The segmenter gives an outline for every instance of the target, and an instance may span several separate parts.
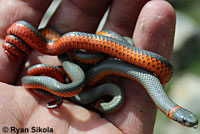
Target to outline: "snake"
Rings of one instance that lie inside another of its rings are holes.
[[[42,53],[50,55],[62,55],[69,51],[69,52],[78,49],[83,49],[87,51],[91,51],[104,53],[108,55],[116,58],[107,59],[97,63],[89,69],[86,73],[86,85],[92,86],[102,79],[108,75],[117,75],[129,78],[136,81],[144,87],[157,107],[166,115],[171,119],[176,121],[181,124],[185,126],[197,128],[198,124],[198,120],[194,114],[178,105],[171,100],[167,95],[164,90],[164,86],[168,83],[172,76],[173,72],[173,67],[169,61],[163,57],[155,53],[149,51],[136,48],[132,45],[125,38],[121,40],[112,37],[108,32],[104,35],[102,35],[106,32],[95,34],[79,32],[72,32],[66,33],[60,36],[59,37],[55,36],[55,40],[49,41],[48,37],[45,37],[36,29],[28,23],[23,21],[18,21],[13,24],[8,28],[7,32],[8,34],[5,39],[6,41],[3,45],[6,54],[12,59],[23,57],[24,54],[28,54],[32,48]],[[31,82],[36,83],[41,86],[43,83],[46,86],[54,86],[50,82],[54,82],[59,84],[59,82],[52,78],[48,81],[51,78],[47,76],[26,76],[22,78],[22,83],[30,85],[26,83],[31,79]],[[62,89],[58,88],[53,92],[47,89],[45,90],[49,92],[54,96],[67,97],[71,95],[65,95],[73,91],[75,92],[70,96],[74,96],[77,100],[81,98],[82,83],[78,91],[74,91],[74,88],[72,88],[66,84],[68,89]],[[66,66],[70,67],[72,63],[64,60],[63,65],[64,69],[67,74],[70,72],[69,76],[75,75],[76,79],[76,71],[73,73],[66,69],[65,70]],[[40,78],[33,82],[34,77]],[[87,100],[87,97],[83,97],[82,101],[83,100]],[[68,93],[62,91],[68,90]],[[61,104],[61,98],[58,103]],[[90,59],[91,62],[96,60]],[[48,82],[40,82],[46,80]],[[100,100],[99,104],[102,102]],[[73,78],[70,79],[73,81]]]
[[[30,88],[43,89],[48,92],[57,96],[64,97],[69,97],[73,96],[77,94],[83,89],[84,85],[85,78],[85,74],[81,68],[77,65],[73,63],[68,61],[64,61],[62,64],[64,70],[68,70],[66,72],[68,76],[72,82],[68,84],[66,84],[62,83],[51,77],[45,76],[35,77],[37,76],[26,76],[22,78],[22,82],[24,87],[26,88]],[[43,70],[46,69],[44,68],[49,66],[43,66]],[[30,69],[28,72],[32,73],[31,72],[33,69]],[[50,69],[49,69],[49,70],[53,71]],[[45,83],[47,84],[42,84]],[[35,69],[37,68],[33,68]],[[39,67],[38,69],[40,69]]]
[[[33,90],[33,92],[41,96],[50,97],[57,99],[48,103],[46,104],[47,108],[53,109],[58,107],[62,104],[63,100],[63,99],[68,100],[70,96],[71,98],[69,99],[75,103],[78,103],[82,105],[91,105],[91,107],[98,110],[99,112],[104,113],[112,113],[118,111],[122,106],[124,102],[124,95],[123,90],[120,89],[117,85],[109,83],[103,84],[93,88],[89,90],[83,91],[79,93],[79,90],[74,93],[73,93],[72,89],[77,89],[71,86],[71,82],[70,77],[69,75],[65,76],[63,75],[63,71],[67,70],[69,73],[70,71],[73,73],[72,80],[73,78],[75,84],[77,84],[76,87],[80,86],[80,82],[79,84],[74,76],[78,76],[82,78],[78,80],[82,82],[83,82],[85,77],[84,74],[80,73],[81,68],[80,70],[79,66],[73,63],[67,61],[63,61],[63,65],[64,66],[63,70],[60,66],[56,66],[44,64],[37,64],[29,68],[27,72],[28,75],[23,77],[22,80],[23,85],[25,88]],[[113,97],[111,98],[113,99],[109,102],[105,102],[103,98],[101,98],[105,96]],[[70,66],[73,68],[73,72],[67,68],[71,67]],[[63,95],[60,95],[61,91],[63,93],[67,93],[67,95],[61,94]],[[74,65],[78,67],[76,69]],[[43,76],[38,76],[38,75],[42,75]],[[68,88],[71,87],[73,88]]]
[[[171,79],[173,72],[173,67],[167,59],[155,53],[137,48],[134,47],[125,42],[106,36],[87,33],[79,32],[71,32],[64,34],[59,38],[55,41],[50,42],[40,33],[33,26],[26,22],[22,21],[19,21],[12,24],[7,30],[8,36],[5,37],[6,42],[2,44],[5,52],[9,57],[14,58],[17,56],[22,57],[24,53],[29,53],[26,51],[30,51],[30,47],[31,48],[45,54],[52,55],[61,55],[70,50],[75,49],[81,49],[94,51],[98,52],[102,52],[109,55],[123,60],[127,62],[143,68],[152,72],[159,78],[160,82],[164,85]],[[21,38],[19,40],[14,38]],[[15,35],[15,37],[12,36]],[[27,46],[29,47],[24,47]]]

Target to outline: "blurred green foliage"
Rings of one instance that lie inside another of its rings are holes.
[[[166,1],[170,2],[175,9],[182,12],[183,13],[187,14],[189,16],[199,25],[200,25],[200,0],[168,0]]]
[[[177,9],[183,9],[193,6],[195,4],[199,3],[199,0],[166,0],[169,2]]]
[[[179,73],[189,72],[194,73],[200,76],[200,37],[200,29],[199,31],[195,33],[188,39],[183,43],[181,49],[178,50],[174,52],[173,59],[173,63],[175,67],[176,72],[177,70],[176,74]]]
[[[177,74],[185,72],[191,72],[200,75],[200,52],[200,30],[197,29],[197,31],[194,31],[193,35],[182,44],[182,48],[174,53],[173,57],[173,63],[175,66],[175,70],[178,70]],[[200,0],[167,0],[175,9],[175,10],[180,12],[186,15],[191,19],[200,27]]]

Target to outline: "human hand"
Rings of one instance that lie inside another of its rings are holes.
[[[34,51],[22,61],[22,60],[13,61],[8,59],[4,52],[2,46],[0,52],[0,74],[1,86],[0,91],[1,117],[0,124],[4,126],[14,126],[17,128],[30,128],[34,126],[39,126],[43,128],[49,127],[53,128],[54,133],[95,133],[93,134],[104,133],[114,134],[121,133],[128,133],[145,134],[152,133],[156,114],[156,108],[149,96],[141,86],[135,82],[124,78],[115,79],[115,81],[120,81],[120,86],[125,92],[126,100],[124,107],[117,113],[102,116],[105,118],[100,117],[98,114],[69,102],[65,102],[61,107],[55,110],[48,110],[45,106],[49,99],[38,96],[26,90],[21,86],[13,86],[14,84],[19,85],[21,77],[26,74],[26,67],[24,63],[29,63],[29,66],[40,63],[55,65],[60,64],[56,56],[47,56]],[[110,4],[111,6],[110,13],[104,29],[112,30],[122,35],[132,37],[137,48],[149,50],[157,53],[169,59],[171,58],[173,43],[175,24],[175,14],[173,9],[167,2],[155,0],[147,2],[147,0],[139,1],[134,0],[118,1],[98,0],[94,1],[84,0],[79,1],[75,0],[71,1],[67,0],[63,0],[59,8],[51,20],[49,26],[62,33],[73,31],[80,31],[93,33],[95,32],[101,18]],[[30,23],[34,26],[38,25],[43,15],[51,1],[43,1],[37,0],[25,2],[26,1],[6,1],[4,0],[0,2],[1,20],[0,24],[1,38],[0,43],[4,43],[4,38],[6,34],[6,30],[9,26],[9,25],[18,20],[24,20]]]

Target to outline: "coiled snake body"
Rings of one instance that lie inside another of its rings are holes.
[[[79,32],[73,32],[67,33],[61,36],[53,30],[44,29],[39,32],[32,26],[26,22],[22,21],[18,21],[10,26],[8,29],[8,34],[5,39],[7,41],[3,45],[5,52],[10,58],[14,59],[30,53],[31,49],[34,49],[42,53],[50,55],[58,55],[62,62],[62,67],[57,67],[45,65],[37,65],[29,69],[29,75],[37,75],[40,71],[48,76],[26,76],[22,78],[22,82],[25,88],[33,88],[36,93],[40,95],[53,97],[58,99],[58,103],[52,106],[52,102],[47,105],[50,109],[62,104],[62,99],[68,97],[72,97],[71,100],[82,104],[89,104],[104,113],[111,113],[117,111],[122,106],[124,99],[123,91],[117,86],[110,83],[109,84],[101,85],[93,89],[86,91],[82,91],[83,87],[93,86],[107,75],[117,75],[129,78],[130,79],[135,80],[144,87],[157,107],[170,118],[178,122],[183,125],[196,128],[198,124],[196,116],[187,110],[174,103],[166,94],[163,87],[171,78],[173,73],[173,67],[164,57],[149,51],[139,49],[130,44],[130,40],[126,39],[111,31],[103,31],[96,34],[92,34]],[[113,100],[108,103],[102,99],[98,100],[101,95],[106,95],[113,96]],[[82,49],[89,51],[102,52],[100,53],[86,53],[82,51],[75,51],[75,49]],[[84,66],[94,64],[90,67],[85,69],[78,66],[77,64]],[[66,60],[60,58],[68,52]],[[112,58],[104,59],[108,55],[117,58]],[[75,63],[69,61],[73,59]],[[69,82],[65,82],[66,79]]]

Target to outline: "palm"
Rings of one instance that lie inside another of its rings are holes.
[[[49,102],[49,98],[44,98],[37,96],[31,92],[26,90],[22,86],[12,86],[15,81],[17,85],[20,85],[20,78],[26,74],[26,68],[21,60],[15,61],[10,61],[3,52],[1,47],[1,66],[0,70],[1,74],[0,79],[2,81],[0,87],[1,117],[0,124],[3,126],[14,126],[18,128],[25,127],[30,128],[34,126],[39,126],[43,128],[49,127],[53,129],[54,133],[96,133],[94,134],[103,133],[115,134],[120,133],[132,133],[143,134],[152,133],[156,112],[156,108],[143,88],[135,82],[122,78],[115,79],[114,82],[118,83],[120,82],[119,86],[125,90],[126,102],[123,108],[119,112],[101,117],[100,115],[96,113],[66,101],[61,107],[55,110],[48,110],[44,105]],[[124,35],[131,36],[135,27],[135,31],[133,39],[137,47],[153,51],[158,53],[170,59],[173,41],[174,27],[174,13],[171,7],[165,2],[159,1],[149,2],[143,9],[138,19],[137,16],[145,2],[139,3],[130,0],[130,4],[113,2],[110,15],[104,29],[109,29]],[[80,5],[74,0],[73,7],[68,0],[63,0],[62,5],[54,16],[49,24],[52,27],[63,33],[67,31],[72,31],[77,30],[90,32],[94,32],[104,11],[110,3],[106,0],[100,5],[97,0],[93,3],[85,1],[85,3],[79,3]],[[32,24],[36,26],[45,10],[43,7],[47,7],[49,3],[37,0],[39,1],[30,2],[28,7],[25,5],[20,5],[22,3],[16,3],[20,6],[24,6],[27,12],[21,12],[22,16],[16,19],[24,19],[34,23]],[[28,56],[25,61],[29,61],[30,65],[41,63],[57,65],[60,64],[55,56],[45,56],[36,52],[34,52]],[[11,16],[10,20],[2,20],[1,24],[6,26],[4,28],[0,28],[1,32],[4,33],[10,22],[15,21]],[[84,27],[78,23],[74,23],[77,25],[72,25],[72,22],[76,20],[72,15],[78,15],[76,13],[80,13],[80,23],[84,25]],[[152,18],[157,16],[158,11],[163,18],[159,20],[153,21]],[[37,9],[32,10],[38,3],[41,7],[42,6],[40,11],[38,13]],[[69,15],[65,9],[76,10]],[[118,4],[121,4],[120,11],[116,11]],[[34,22],[32,18],[37,12],[37,17]],[[71,25],[67,30],[62,27],[66,25]],[[8,12],[7,16],[15,15]],[[126,23],[120,21],[120,20],[126,19]],[[1,44],[5,35],[5,33],[2,36]],[[88,8],[88,6],[92,6],[96,8]],[[152,11],[150,17],[148,11]],[[92,15],[96,12],[96,18]],[[135,25],[137,18],[138,20],[136,27]],[[0,14],[0,18],[5,15]],[[66,16],[71,16],[69,20]],[[4,83],[11,83],[12,85],[6,84]],[[84,13],[80,11],[84,9]],[[66,18],[62,18],[65,14]],[[143,22],[144,16],[146,20]],[[162,25],[164,21],[166,25]],[[63,19],[65,21],[59,21]]]
[[[44,128],[49,127],[53,128],[53,131],[57,133],[65,131],[65,132],[74,133],[86,132],[88,131],[96,134],[99,133],[107,133],[112,134],[121,133],[125,127],[123,124],[125,120],[130,121],[134,124],[134,120],[136,120],[136,117],[142,120],[146,119],[141,114],[148,114],[142,112],[141,107],[144,107],[149,110],[155,112],[155,108],[147,96],[145,92],[138,90],[136,90],[142,87],[136,85],[134,90],[130,89],[126,90],[126,92],[133,95],[133,98],[128,98],[132,96],[127,96],[127,100],[132,99],[133,102],[125,105],[123,109],[119,112],[114,114],[105,116],[106,119],[102,118],[97,113],[93,112],[69,102],[65,102],[61,107],[55,110],[49,110],[44,106],[50,99],[42,98],[33,94],[26,90],[21,86],[13,86],[1,83],[1,101],[4,108],[1,112],[2,112],[2,117],[6,117],[6,121],[4,125],[13,124],[10,126],[21,126],[22,124],[29,128],[35,126],[39,126]],[[133,82],[127,80],[121,84],[123,85],[121,87],[130,88],[122,84],[128,84],[128,83],[133,84]],[[153,113],[149,118],[149,122],[152,121],[155,115]],[[144,95],[146,96],[146,100],[141,100],[140,96]],[[138,103],[142,104],[138,108]],[[137,113],[137,115],[133,115],[133,113]]]
[[[1,98],[2,103],[1,104],[5,108],[0,112],[5,113],[0,116],[6,118],[4,126],[8,126],[9,124],[13,124],[10,126],[17,126],[15,127],[24,126],[30,128],[34,126],[39,126],[44,128],[48,127],[53,128],[54,133],[68,133],[66,132],[73,133],[77,133],[90,131],[95,133],[99,133],[101,132],[105,133],[110,131],[116,134],[118,130],[115,126],[99,116],[98,114],[89,111],[81,107],[75,105],[71,103],[67,102],[58,109],[50,111],[44,106],[47,101],[46,100],[34,95],[32,95],[28,92],[22,87],[13,87],[9,85],[2,84],[3,89],[1,93]],[[11,102],[10,98],[13,98]]]

